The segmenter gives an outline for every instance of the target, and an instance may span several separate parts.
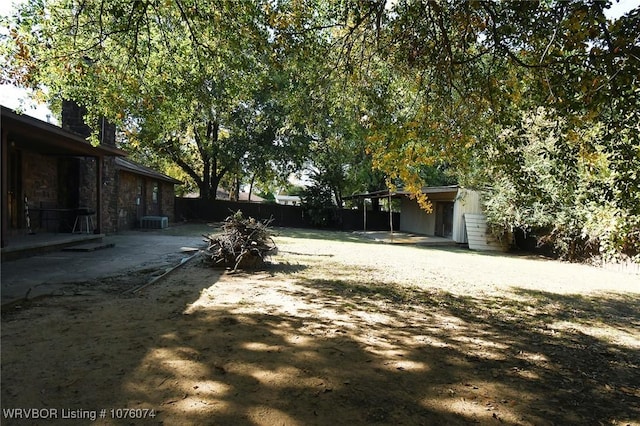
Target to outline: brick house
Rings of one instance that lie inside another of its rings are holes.
[[[100,123],[99,146],[93,146],[85,139],[92,131],[83,123],[84,110],[72,102],[64,102],[62,114],[62,128],[25,115],[19,114],[6,107],[1,107],[0,114],[1,152],[1,212],[2,248],[11,238],[29,233],[72,233],[80,213],[90,214],[92,230],[85,226],[85,231],[100,234],[137,227],[142,216],[149,215],[167,217],[170,223],[174,218],[174,185],[180,182],[163,174],[125,159],[126,153],[115,146],[115,127],[104,120]]]
[[[128,229],[137,227],[144,216],[163,216],[168,218],[168,222],[174,222],[175,198],[174,185],[182,182],[120,156],[114,159],[117,173],[117,229]]]

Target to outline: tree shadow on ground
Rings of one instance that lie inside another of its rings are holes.
[[[430,291],[344,280],[298,280],[287,287],[268,281],[261,290],[256,287],[261,278],[239,280],[231,289],[232,282],[220,282],[208,271],[201,271],[194,280],[176,281],[169,287],[151,287],[142,298],[124,297],[116,301],[125,321],[118,321],[100,304],[66,305],[64,324],[52,323],[45,305],[28,318],[31,333],[48,325],[39,348],[62,343],[60,336],[76,336],[58,349],[54,358],[41,356],[29,372],[3,341],[3,406],[26,404],[19,389],[10,382],[21,375],[41,404],[48,407],[120,407],[156,409],[157,416],[153,422],[167,424],[499,424],[591,424],[621,422],[640,418],[639,359],[638,348],[587,334],[584,325],[618,327],[637,336],[640,307],[637,300],[627,295],[573,296],[514,289],[514,297],[461,297],[437,290]],[[22,330],[9,328],[9,345],[19,344]],[[224,302],[219,296],[223,289],[235,293],[239,301]],[[95,399],[95,386],[109,388],[108,399]],[[111,420],[105,424],[150,424],[147,420]],[[259,291],[270,294],[270,298],[257,301]]]
[[[425,342],[405,356],[419,363],[445,367],[453,384],[484,383],[495,389],[494,400],[503,402],[501,408],[511,413],[510,420],[518,423],[591,424],[640,418],[640,352],[639,348],[640,302],[634,294],[605,294],[594,296],[566,295],[515,288],[513,296],[462,297],[443,292],[347,281],[311,280],[302,285],[318,290],[327,298],[327,302],[344,301],[339,311],[346,315],[353,315],[355,311],[383,313],[391,323],[381,326],[381,338],[392,339],[421,340]],[[614,329],[618,331],[614,337],[609,332]]]
[[[207,279],[196,282],[177,279],[172,287],[159,292],[153,292],[156,287],[149,288],[149,293],[136,295],[120,291],[131,288],[131,281],[126,286],[120,277],[79,284],[78,293],[70,293],[64,296],[40,298],[18,309],[2,313],[2,408],[45,409],[57,410],[56,416],[45,419],[10,419],[3,412],[2,425],[47,424],[94,424],[90,418],[64,418],[63,410],[95,410],[117,408],[142,408],[144,401],[122,401],[122,386],[140,366],[140,360],[163,338],[157,334],[158,324],[170,332],[174,320],[181,317],[185,305],[198,298],[201,292],[215,283],[221,274],[210,270],[206,274]],[[121,424],[136,424],[135,420],[121,418]],[[103,420],[103,424],[118,424],[117,419],[110,422]],[[154,423],[147,417],[141,424]]]
[[[458,424],[481,423],[528,424],[593,424],[637,419],[640,415],[640,395],[637,390],[639,358],[638,349],[587,334],[577,326],[591,323],[600,306],[605,307],[607,324],[618,327],[640,318],[638,301],[626,295],[571,296],[515,289],[517,299],[458,297],[448,293],[344,281],[306,280],[297,282],[297,289],[278,289],[279,297],[305,302],[290,312],[273,306],[263,313],[250,300],[228,307],[206,305],[186,310],[174,320],[172,330],[147,352],[136,370],[125,380],[126,401],[144,400],[149,406],[159,407],[165,423],[180,420],[192,424]],[[552,319],[559,313],[558,320],[576,319],[576,327],[554,328]]]

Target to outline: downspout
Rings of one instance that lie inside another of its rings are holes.
[[[0,155],[1,169],[1,200],[0,205],[2,210],[1,213],[1,239],[0,246],[5,248],[5,239],[8,234],[8,173],[7,169],[8,163],[8,130],[1,128],[1,151]],[[2,119],[0,111],[0,121]]]
[[[96,169],[96,197],[97,199],[95,232],[101,235],[102,231],[102,184],[103,162],[104,156],[95,156],[97,166]]]
[[[96,194],[97,198],[96,219],[96,228],[94,232],[101,234],[102,232],[102,203],[103,193],[102,189],[103,181],[104,156],[96,157],[97,168],[96,185],[97,189]],[[101,118],[100,145],[100,147],[104,147],[104,139],[105,119],[103,115]]]

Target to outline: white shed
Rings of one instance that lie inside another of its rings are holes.
[[[482,213],[480,192],[473,190],[454,186],[440,187],[424,187],[423,191],[431,202],[433,210],[429,213],[420,208],[416,201],[409,198],[407,193],[401,200],[400,231],[410,232],[427,235],[439,236],[451,239],[457,243],[463,244],[468,242],[465,219],[465,214],[478,214]]]
[[[424,187],[422,190],[432,204],[432,212],[427,212],[420,207],[416,200],[410,198],[410,193],[406,191],[380,191],[368,194],[360,194],[353,197],[370,198],[400,198],[401,209],[399,231],[430,236],[437,236],[450,239],[460,244],[469,244],[470,249],[479,250],[503,250],[502,245],[487,231],[486,218],[483,214],[481,199],[481,194],[477,191],[453,185],[452,186]]]
[[[466,227],[465,215],[470,214],[481,214],[482,210],[480,193],[478,191],[462,188],[458,188],[458,191],[454,205],[453,219],[454,223],[452,238],[455,241],[459,243],[468,243],[468,237]]]
[[[462,188],[459,188],[454,207],[454,226],[452,239],[460,243],[468,243],[469,248],[473,250],[488,251],[504,251],[506,247],[504,242],[499,241],[491,234],[482,208],[481,195],[479,191]]]

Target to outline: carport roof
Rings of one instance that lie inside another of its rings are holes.
[[[125,152],[116,148],[104,146],[94,146],[81,136],[57,126],[26,115],[20,114],[2,105],[0,112],[2,132],[7,134],[7,142],[39,152],[46,155],[62,155],[96,157],[107,156],[126,156]]]
[[[387,190],[382,190],[365,193],[354,194],[350,196],[343,197],[343,199],[370,198],[386,198],[390,197],[394,198],[398,198],[411,195],[412,193],[403,189],[395,191],[391,191]],[[459,185],[451,185],[447,186],[422,187],[422,192],[427,195],[431,194],[446,193],[455,193],[459,189]]]

